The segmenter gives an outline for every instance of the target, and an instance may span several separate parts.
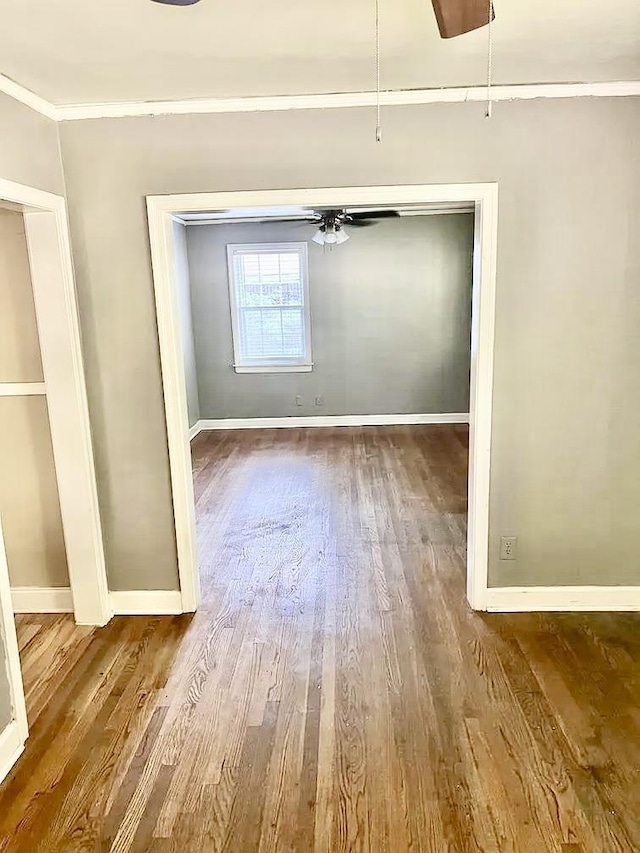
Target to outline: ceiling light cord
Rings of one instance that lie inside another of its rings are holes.
[[[492,0],[488,0],[488,39],[487,62],[487,91],[486,118],[492,118],[492,92],[491,92],[493,72],[493,9]]]
[[[381,77],[380,68],[380,0],[375,0],[375,63],[376,85],[376,141],[381,143],[382,137],[381,119],[380,86]]]

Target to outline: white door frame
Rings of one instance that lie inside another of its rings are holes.
[[[65,199],[61,196],[0,178],[0,200],[20,205],[23,212],[44,377],[44,389],[46,396],[65,544],[75,618],[78,624],[105,625],[112,616],[109,600],[84,371],[76,293]],[[2,545],[0,557],[0,576],[6,559]],[[17,385],[14,393],[21,394],[26,390]],[[4,626],[7,633],[14,629],[12,624]]]
[[[6,666],[10,692],[10,706],[12,710],[12,719],[5,728],[0,728],[0,782],[4,779],[23,751],[28,735],[28,724],[18,645],[13,612],[10,585],[2,529],[0,524],[0,640],[4,650],[4,656],[0,648],[0,666]]]
[[[470,605],[477,610],[486,610],[488,577],[489,492],[491,440],[497,240],[498,183],[471,183],[467,184],[356,187],[180,194],[146,197],[163,383],[182,606],[184,612],[193,612],[201,601],[195,530],[195,515],[183,354],[181,339],[173,231],[173,217],[180,213],[277,206],[341,208],[345,207],[466,202],[475,207],[475,225],[471,351],[469,501],[467,557],[467,595]]]

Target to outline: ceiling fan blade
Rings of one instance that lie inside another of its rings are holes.
[[[441,37],[447,39],[472,31],[488,24],[489,20],[489,0],[432,0],[433,5]],[[491,3],[491,20],[495,19],[495,11]]]
[[[383,210],[375,212],[356,212],[348,214],[345,224],[348,226],[363,227],[376,224],[378,220],[389,218],[397,218],[400,214],[395,210]]]
[[[348,217],[353,220],[363,219],[364,220],[373,220],[398,217],[400,215],[397,210],[393,210],[385,210],[362,212],[357,212],[349,213]]]

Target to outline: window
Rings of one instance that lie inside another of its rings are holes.
[[[257,244],[227,245],[228,268],[235,368],[237,372],[269,372],[308,371],[312,370],[308,284],[307,243],[277,243],[273,244]]]

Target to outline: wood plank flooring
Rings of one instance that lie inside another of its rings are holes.
[[[159,851],[248,853],[252,851],[424,853],[629,853],[640,850],[640,621],[636,615],[485,615],[470,612],[464,598],[467,431],[462,426],[228,432],[203,434],[194,442],[193,459],[204,594],[203,606],[194,617],[117,618],[101,631],[75,627],[69,616],[18,617],[31,732],[25,754],[0,790],[0,851]]]

